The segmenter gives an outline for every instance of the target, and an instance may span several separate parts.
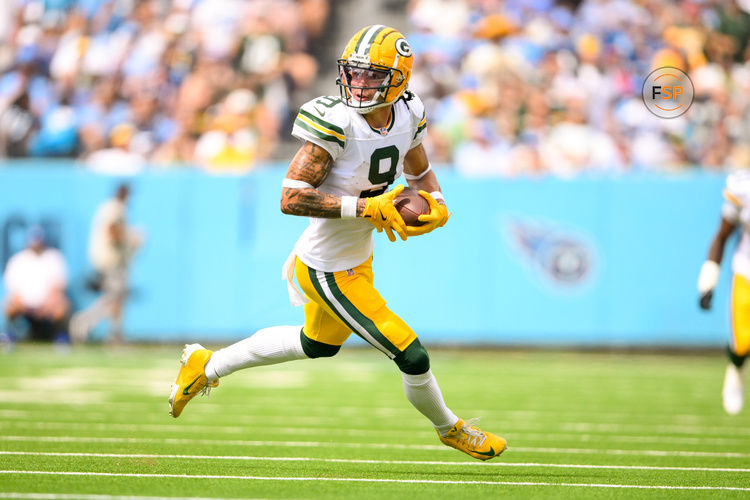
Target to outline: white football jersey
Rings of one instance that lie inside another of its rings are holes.
[[[732,268],[734,273],[739,274],[750,280],[750,171],[739,171],[728,175],[726,182],[726,186],[723,193],[725,200],[722,210],[722,217],[728,221],[739,225],[742,231],[740,241],[735,251],[732,261]]]
[[[426,132],[426,121],[423,103],[412,93],[410,100],[399,99],[392,107],[391,120],[387,126],[379,130],[370,127],[362,115],[345,105],[339,97],[325,96],[308,102],[302,106],[296,118],[292,132],[294,136],[324,148],[333,157],[333,166],[325,181],[318,187],[319,191],[341,196],[370,197],[385,192],[403,172],[403,161],[407,152],[421,143]],[[361,218],[349,219],[310,218],[310,224],[295,244],[295,251],[299,259],[309,267],[326,272],[334,272],[353,268],[368,259],[373,250],[372,224]]]

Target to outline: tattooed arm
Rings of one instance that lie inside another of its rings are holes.
[[[341,196],[319,192],[316,188],[321,185],[329,173],[333,165],[333,160],[327,151],[311,142],[306,142],[297,152],[289,167],[285,178],[304,182],[314,187],[310,188],[306,187],[298,188],[283,187],[281,198],[281,211],[286,214],[311,217],[328,218],[341,218]],[[366,199],[359,199],[357,205],[357,216],[361,216],[366,203]]]

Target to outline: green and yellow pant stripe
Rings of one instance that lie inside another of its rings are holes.
[[[299,285],[311,302],[305,303],[305,324],[303,328],[304,335],[313,340],[326,344],[341,346],[353,332],[392,359],[405,350],[417,337],[411,328],[398,316],[386,306],[386,302],[373,286],[372,256],[366,262],[348,271],[326,272],[312,269],[297,259],[295,265],[295,272]]]

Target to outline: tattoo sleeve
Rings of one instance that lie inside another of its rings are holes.
[[[339,218],[341,214],[341,196],[318,192],[316,188],[322,184],[332,168],[333,160],[328,152],[311,142],[306,142],[299,150],[290,164],[286,178],[302,181],[314,186],[313,188],[282,188],[281,205],[281,211],[286,214],[302,216],[326,218]]]

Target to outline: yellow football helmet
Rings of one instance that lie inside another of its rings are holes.
[[[412,50],[403,35],[395,29],[382,25],[373,25],[361,29],[351,38],[338,61],[339,75],[336,82],[340,89],[342,101],[360,113],[365,114],[377,108],[395,103],[405,92],[410,77],[414,58]]]

